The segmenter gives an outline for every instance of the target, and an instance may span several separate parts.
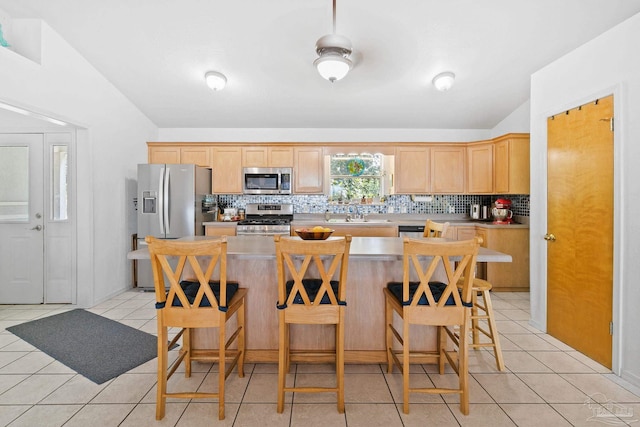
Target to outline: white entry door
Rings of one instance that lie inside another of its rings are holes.
[[[34,304],[43,303],[44,287],[44,228],[43,159],[44,138],[43,134],[0,134],[0,304]]]

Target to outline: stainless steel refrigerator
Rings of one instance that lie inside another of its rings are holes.
[[[203,222],[213,221],[213,215],[203,208],[203,201],[206,195],[211,193],[211,169],[188,164],[138,164],[137,215],[137,225],[138,247],[144,247],[144,240],[146,236],[153,236],[159,238],[174,239],[186,236],[203,235],[204,229]],[[137,264],[137,287],[153,287],[153,279],[149,262],[142,261]]]

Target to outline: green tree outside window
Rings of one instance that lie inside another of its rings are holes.
[[[331,155],[330,167],[331,183],[331,200],[345,200],[360,199],[363,197],[374,197],[382,195],[383,161],[383,156],[380,154],[364,154]]]

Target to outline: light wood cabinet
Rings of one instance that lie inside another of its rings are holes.
[[[266,146],[250,146],[242,148],[243,167],[293,167],[294,162],[293,147]]]
[[[529,229],[523,228],[491,228],[486,230],[486,247],[512,256],[512,262],[508,263],[486,263],[486,279],[492,283],[494,291],[529,291]]]
[[[211,167],[211,147],[207,146],[192,146],[170,145],[164,146],[150,146],[148,152],[148,159],[149,163],[160,164],[194,164],[205,167]]]
[[[148,148],[148,162],[152,164],[180,164],[180,146],[154,146]]]
[[[242,167],[267,167],[268,162],[267,155],[267,146],[251,146],[249,147],[242,147]]]
[[[500,194],[529,194],[530,190],[530,147],[528,135],[521,135],[497,141],[494,145],[494,163],[495,183],[494,192]]]
[[[214,146],[212,149],[212,166],[213,194],[242,194],[242,151],[240,146]]]
[[[395,148],[395,192],[398,194],[410,194],[415,193],[422,194],[431,192],[430,156],[431,150],[429,147],[415,146],[402,146]]]
[[[268,154],[268,163],[269,167],[294,167],[294,162],[293,147],[275,147],[268,147],[267,156]]]
[[[474,226],[459,226],[455,227],[455,238],[458,240],[469,240],[473,238],[477,235],[476,232],[476,227]]]
[[[465,187],[465,146],[432,146],[430,158],[431,160],[430,168],[431,177],[431,189],[433,193],[455,193],[459,194],[464,193]]]
[[[483,143],[471,145],[467,147],[467,192],[473,194],[489,194],[493,193],[493,174],[493,143]]]
[[[236,236],[236,225],[228,225],[223,226],[205,226],[205,236]]]
[[[377,143],[370,144],[360,143],[352,145],[373,150],[385,148],[387,154],[395,153],[394,192],[398,194],[529,194],[530,181],[529,150],[529,134],[512,133],[487,141],[460,144],[408,143],[403,145],[382,147]],[[242,194],[242,167],[294,167],[293,194],[322,194],[324,190],[324,150],[337,150],[329,143],[325,146],[317,144],[300,145],[291,143],[266,144],[174,143],[148,142],[148,163],[190,163],[213,168],[213,192],[219,194]]]
[[[293,190],[295,194],[319,194],[323,193],[324,160],[322,147],[311,146],[309,147],[294,147],[294,186]]]
[[[455,231],[455,239],[460,240],[467,240],[477,236],[483,239],[481,246],[511,255],[513,262],[501,262],[481,263],[477,264],[476,276],[487,280],[492,284],[494,291],[529,291],[529,228],[492,228],[465,226],[456,226]]]
[[[185,164],[195,164],[199,166],[207,167],[211,167],[211,147],[203,146],[199,146],[195,147],[180,147],[180,163]]]

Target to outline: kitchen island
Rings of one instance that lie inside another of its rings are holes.
[[[386,361],[384,330],[384,299],[382,290],[388,281],[402,279],[402,237],[354,237],[351,246],[349,263],[347,291],[347,307],[345,317],[345,356],[347,363],[381,363]],[[246,330],[247,362],[276,362],[278,344],[277,285],[275,258],[275,247],[272,236],[228,236],[227,279],[238,281],[241,286],[249,289],[246,301]],[[292,349],[312,349],[321,351],[332,348],[334,341],[334,327],[322,325],[292,325],[291,342]],[[421,334],[415,334],[411,344],[426,350],[435,348],[435,330],[431,328],[421,328]],[[197,348],[213,348],[216,344],[216,335],[213,330],[197,330],[194,338]],[[480,248],[478,262],[511,262],[511,256],[484,248]],[[149,259],[148,250],[141,249],[129,253],[129,259]],[[211,238],[206,236],[182,238],[188,240]]]

